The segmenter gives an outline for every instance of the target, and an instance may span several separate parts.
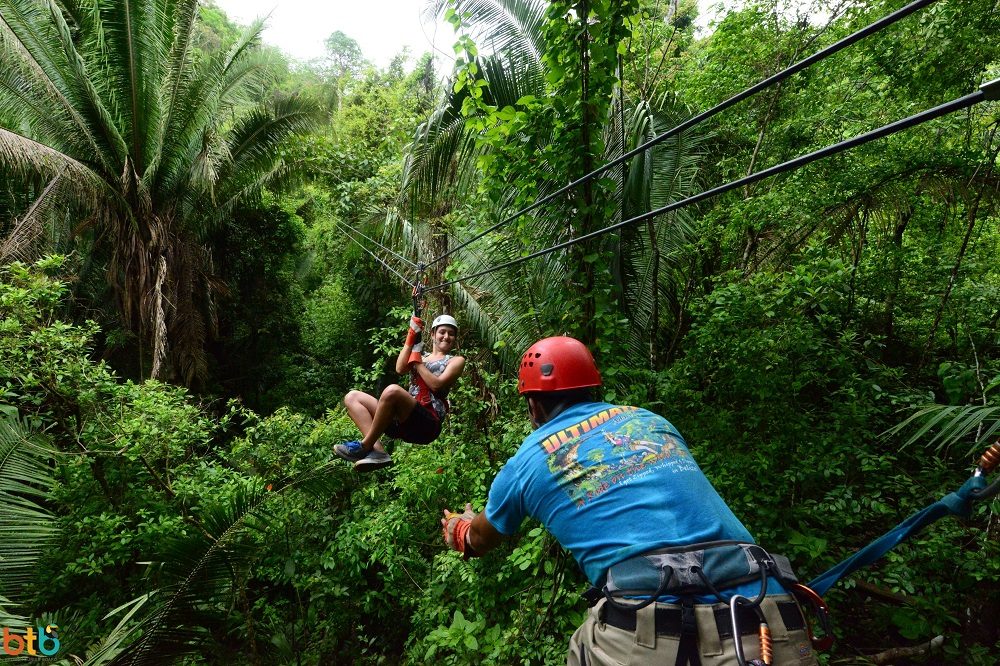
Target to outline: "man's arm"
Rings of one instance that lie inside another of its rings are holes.
[[[487,520],[484,513],[479,513],[472,521],[468,535],[469,544],[472,548],[475,556],[481,556],[497,547],[502,541],[503,535],[495,529],[491,523]]]

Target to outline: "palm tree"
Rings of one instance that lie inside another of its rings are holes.
[[[95,252],[106,258],[107,276],[126,328],[137,333],[152,357],[151,377],[194,385],[206,372],[204,345],[214,322],[214,297],[224,287],[214,275],[213,258],[206,244],[208,233],[226,220],[236,206],[258,197],[262,187],[288,175],[291,166],[282,160],[277,147],[290,135],[308,128],[315,116],[310,106],[295,98],[264,101],[264,86],[272,72],[267,54],[256,46],[263,25],[259,22],[244,31],[227,49],[202,54],[194,47],[198,0],[5,0],[0,5],[0,119],[17,119],[0,125],[0,170],[12,173],[47,198],[55,193],[46,185],[56,182],[57,195],[83,219],[73,227],[93,233]],[[29,220],[40,218],[28,210],[3,246],[18,249],[31,234]]]
[[[401,226],[419,256],[438,257],[440,248],[423,239],[442,236],[434,221],[474,198],[477,185],[477,159],[484,149],[461,113],[467,90],[449,92],[427,122],[419,128],[407,154],[399,207],[407,213]],[[618,236],[598,238],[588,250],[613,258],[619,307],[630,322],[623,338],[630,349],[658,364],[654,348],[661,321],[679,312],[679,289],[675,276],[683,248],[693,236],[687,213],[679,212]],[[451,293],[486,340],[509,360],[563,317],[560,301],[542,296],[565,288],[566,277],[578,270],[573,255],[562,253],[453,285]],[[485,103],[501,108],[513,105],[525,95],[544,100],[548,94],[542,66],[544,47],[541,32],[547,4],[539,0],[467,0],[459,6],[475,41],[484,48],[476,63],[485,82]],[[695,186],[701,139],[691,131],[633,158],[628,164],[607,173],[617,182],[618,219],[599,221],[610,224],[688,196]],[[671,128],[690,113],[674,96],[629,99],[619,87],[607,118],[602,118],[606,162]],[[547,205],[522,218],[538,245],[528,248],[505,228],[452,255],[464,275],[477,272],[570,237],[563,208]],[[549,173],[535,198],[541,198],[582,174]],[[512,195],[489,212],[491,217],[500,221],[519,207]],[[431,0],[427,11],[442,16],[450,3]],[[474,228],[454,234],[446,243],[458,244],[479,230]],[[546,137],[531,137],[537,151],[541,150]],[[669,307],[661,310],[660,301],[665,298]]]

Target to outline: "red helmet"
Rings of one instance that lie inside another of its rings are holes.
[[[559,336],[546,338],[535,343],[523,355],[519,372],[518,390],[520,394],[539,391],[549,392],[600,386],[601,378],[592,355],[583,343],[571,337]]]

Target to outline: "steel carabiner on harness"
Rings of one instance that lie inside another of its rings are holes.
[[[759,603],[753,602],[742,595],[736,594],[731,598],[729,603],[734,646],[738,666],[773,666],[773,645],[769,627]],[[741,604],[751,607],[755,612],[760,623],[758,633],[760,648],[760,658],[746,661],[742,643],[742,636],[739,619],[739,608]]]

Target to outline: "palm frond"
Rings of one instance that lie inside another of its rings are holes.
[[[152,174],[148,181],[154,182],[156,173],[168,136],[167,132],[174,126],[172,120],[184,91],[191,83],[191,65],[189,58],[194,40],[194,28],[199,4],[197,0],[177,0],[173,11],[166,13],[173,18],[173,40],[164,73],[164,100],[159,135],[155,143],[156,152],[150,158],[147,173]]]
[[[0,262],[7,262],[15,259],[28,262],[33,261],[32,251],[38,244],[43,234],[47,215],[55,205],[59,197],[58,188],[61,184],[61,175],[57,175],[50,182],[32,204],[25,214],[15,221],[10,232],[0,244]]]
[[[408,147],[404,164],[400,203],[413,214],[424,214],[439,208],[444,200],[460,200],[472,191],[476,177],[475,160],[478,153],[474,134],[467,131],[464,118],[444,107],[435,112],[432,117],[418,128],[414,139]]]
[[[6,609],[14,607],[13,602],[0,595],[0,626],[4,626],[19,629],[25,627],[28,618],[24,616],[14,614]]]
[[[219,175],[224,187],[231,182],[237,186],[230,190],[239,189],[239,184],[258,180],[261,174],[270,172],[280,161],[278,147],[292,135],[306,132],[316,127],[321,117],[319,107],[307,100],[297,97],[285,97],[266,105],[259,106],[241,117],[227,137],[229,160]],[[230,197],[224,194],[222,198],[227,201]]]
[[[119,622],[110,633],[105,636],[93,647],[88,650],[84,664],[86,666],[103,666],[112,662],[129,650],[140,627],[133,619],[138,612],[152,599],[157,595],[158,591],[154,590],[131,600],[106,614],[103,619],[111,618],[125,611]]]
[[[964,443],[968,446],[967,454],[971,456],[996,437],[1000,431],[1000,407],[984,405],[972,405],[954,406],[934,404],[929,404],[919,408],[902,422],[885,432],[882,436],[894,436],[905,430],[916,427],[915,432],[903,443],[904,448],[922,441],[929,435],[931,436],[923,444],[929,448],[933,447],[938,453]]]
[[[271,69],[270,56],[249,49],[259,38],[261,27],[259,23],[246,30],[230,51],[215,53],[183,80],[175,94],[176,100],[164,126],[162,152],[157,155],[155,170],[148,175],[149,187],[162,199],[172,200],[182,198],[190,186],[192,175],[189,168],[199,155],[221,151],[221,146],[206,146],[206,140],[221,143],[225,140],[217,118],[242,106],[256,105],[254,96],[258,90],[257,84]],[[209,187],[202,185],[198,190],[209,191]],[[206,127],[213,130],[211,134],[205,134]]]
[[[617,266],[619,283],[624,295],[622,306],[630,322],[627,343],[631,352],[644,355],[660,327],[659,303],[675,304],[678,297],[676,275],[682,264],[686,246],[694,239],[693,212],[685,209],[663,215],[643,225],[622,229]],[[667,139],[631,159],[619,191],[623,198],[623,217],[629,218],[689,197],[697,186],[698,166],[704,154],[704,135],[689,131]],[[619,148],[629,151],[674,127],[688,112],[672,98],[664,97],[654,103],[640,101],[630,108],[621,111],[624,121],[620,129],[625,138],[625,145]]]
[[[36,175],[42,175],[49,179],[61,177],[74,184],[74,188],[65,188],[83,206],[96,208],[113,197],[106,183],[86,165],[58,150],[15,132],[0,128],[0,164],[25,180],[29,180]]]
[[[541,95],[544,90],[544,74],[541,63],[535,60],[526,62],[519,60],[509,52],[501,52],[497,54],[481,58],[477,61],[483,78],[487,83],[485,102],[499,107],[512,106],[526,95]]]
[[[447,9],[453,6],[460,13],[470,15],[468,22],[472,30],[472,36],[484,51],[491,53],[507,53],[520,62],[539,62],[544,49],[541,39],[541,27],[544,21],[547,3],[540,0],[464,0],[454,3],[450,0],[431,0],[425,13],[441,18]]]
[[[136,173],[142,175],[157,147],[156,138],[160,124],[159,89],[163,76],[163,67],[168,60],[173,34],[164,34],[164,22],[160,14],[163,3],[156,0],[123,0],[117,3],[104,3],[100,5],[101,30],[100,39],[104,46],[109,88],[120,93],[119,106],[122,129]]]
[[[51,446],[18,418],[15,408],[4,406],[0,411],[0,564],[0,590],[4,595],[16,598],[27,585],[37,581],[37,562],[57,532],[53,515],[43,506],[55,481],[48,461],[56,454]]]
[[[114,119],[88,72],[84,59],[76,49],[71,30],[57,4],[52,1],[12,0],[0,6],[0,51],[29,74],[33,86],[52,109],[54,118],[64,118],[72,132],[47,138],[65,141],[83,141],[87,148],[74,157],[90,160],[106,174],[113,174],[121,167],[126,153],[125,145],[115,125]]]

